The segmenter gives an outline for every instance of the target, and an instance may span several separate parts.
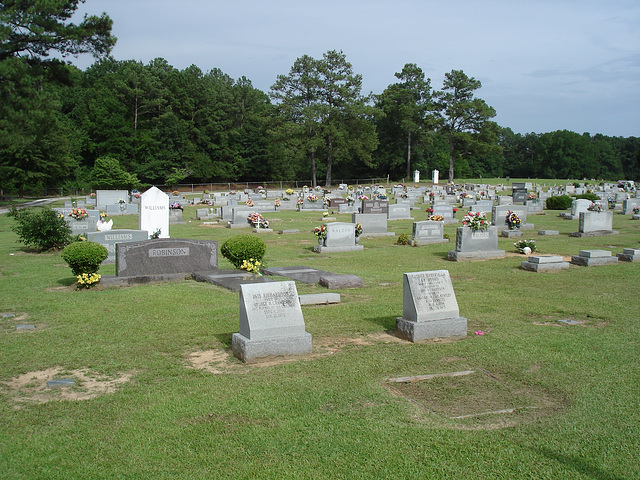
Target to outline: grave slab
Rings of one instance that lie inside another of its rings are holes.
[[[563,261],[563,257],[554,255],[540,255],[538,256],[530,256],[527,261],[521,262],[521,268],[528,271],[539,272],[556,272],[569,269],[569,262]]]
[[[299,295],[299,300],[301,305],[314,305],[331,304],[340,303],[341,299],[340,294],[336,293],[322,293],[320,294],[311,294]]]
[[[48,387],[51,388],[70,386],[73,386],[75,383],[73,379],[55,379],[53,380],[49,380],[46,382]]]
[[[351,288],[358,288],[363,287],[363,279],[355,275],[349,274],[342,275],[340,274],[330,274],[328,275],[324,275],[320,277],[319,282],[320,285],[330,289]]]
[[[555,230],[539,230],[538,233],[539,235],[546,236],[544,235],[548,236],[559,235],[559,231]]]
[[[209,283],[236,292],[240,291],[241,284],[252,284],[272,282],[275,280],[262,276],[250,273],[243,270],[219,269],[213,272],[209,271],[195,272],[191,273],[191,278],[196,281]]]

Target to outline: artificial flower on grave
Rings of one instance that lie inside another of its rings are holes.
[[[358,195],[358,199],[363,201],[364,200],[368,200],[368,196],[363,194],[359,196]]]
[[[175,191],[172,191],[172,195],[175,196],[179,196],[180,194],[181,193],[177,190],[173,190]]]
[[[279,207],[281,206],[281,202],[279,198],[276,198],[274,201],[274,205],[275,207]]]
[[[106,222],[109,215],[107,213],[101,212],[99,216],[100,216],[100,221],[105,222]]]
[[[140,198],[141,196],[142,195],[138,192],[134,192],[136,193],[133,193],[133,197],[136,198]]]
[[[530,201],[538,201],[538,194],[532,192],[527,195],[527,200]]]
[[[123,205],[126,203],[124,199],[119,199],[118,202],[118,204]]]
[[[429,196],[432,200],[435,194],[434,193],[434,192],[429,192]]]
[[[148,237],[151,239],[159,239],[161,234],[161,230],[160,228],[155,231]]]
[[[309,202],[317,202],[318,198],[317,195],[313,194],[310,194],[306,197]]]
[[[301,206],[304,202],[303,198],[302,197],[298,197],[296,201],[296,205],[299,206]]]
[[[355,232],[355,236],[358,237],[361,235],[362,235],[363,231],[362,225],[359,223],[355,223],[355,227],[354,232]]]
[[[169,204],[169,209],[174,210],[183,210],[183,206],[177,202],[176,202]]]
[[[329,199],[327,197],[323,197],[323,204],[326,208],[327,207],[329,206]]]
[[[326,225],[322,225],[314,228],[314,233],[316,237],[325,239],[327,234],[327,229]]]
[[[96,194],[95,192],[91,192],[89,195],[89,197],[93,199],[94,198],[96,198]]]
[[[354,200],[353,196],[349,195],[346,197],[346,202],[347,200],[348,204],[350,204],[354,202]]]
[[[285,190],[285,193],[290,196],[294,194],[295,193],[293,189],[289,188]]]
[[[100,281],[101,275],[96,273],[84,273],[77,276],[77,284],[76,289],[80,289],[83,288],[88,289],[96,284]]]
[[[256,228],[269,228],[269,224],[267,220],[260,214],[257,212],[252,212],[247,218],[249,223],[253,225]]]
[[[434,211],[433,208],[428,208],[424,211],[429,215],[432,215]]]
[[[604,209],[603,205],[601,203],[597,203],[593,202],[587,207],[588,212],[589,211],[598,213],[603,211]]]
[[[444,216],[440,215],[432,215],[430,216],[429,216],[428,220],[433,221],[444,221]]]
[[[537,251],[537,247],[534,240],[518,240],[520,241],[513,243],[516,248],[520,253],[527,254],[532,253]]]
[[[463,218],[462,222],[463,226],[468,227],[475,231],[481,231],[485,230],[489,227],[489,223],[485,212],[468,212]]]
[[[75,208],[71,210],[71,211],[68,215],[73,218],[77,220],[81,220],[89,216],[88,212],[83,208]]]
[[[239,269],[245,270],[249,273],[253,273],[262,276],[260,272],[260,268],[263,264],[258,260],[253,258],[247,259],[249,260],[244,259]]]
[[[506,222],[509,228],[509,229],[514,230],[519,229],[521,225],[521,221],[518,215],[514,212],[508,211],[507,215],[506,216]]]
[[[254,205],[253,199],[249,198],[245,201],[245,205],[248,206],[253,207]]]
[[[639,214],[640,212],[640,206],[634,206],[632,212],[633,210],[633,214]]]

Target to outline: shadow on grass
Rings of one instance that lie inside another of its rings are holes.
[[[563,464],[571,468],[580,473],[597,480],[625,480],[625,478],[610,474],[598,468],[588,464],[583,460],[577,457],[567,455],[544,448],[539,448],[538,452],[547,457]]]
[[[231,348],[232,346],[232,337],[233,333],[217,333],[219,334],[214,334],[214,337],[216,337],[220,343],[225,347],[223,348]]]
[[[66,278],[65,278],[57,280],[57,285],[64,286],[70,286],[76,283],[76,278],[74,277],[68,277]]]
[[[368,322],[378,325],[383,327],[385,331],[395,331],[396,327],[396,316],[391,317],[387,316],[383,317],[365,318]],[[397,316],[402,316],[401,310]]]

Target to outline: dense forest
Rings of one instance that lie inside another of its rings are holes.
[[[6,193],[42,192],[45,188],[137,187],[146,184],[294,180],[325,184],[344,179],[389,177],[393,180],[409,177],[415,168],[424,174],[438,168],[442,179],[465,177],[528,177],[549,178],[640,179],[640,139],[574,133],[566,130],[547,133],[518,134],[492,121],[497,112],[478,97],[481,82],[456,69],[444,75],[443,90],[435,91],[417,64],[407,64],[396,75],[397,81],[378,94],[366,96],[361,93],[362,77],[354,72],[343,51],[328,51],[319,60],[305,55],[297,59],[289,72],[278,76],[267,93],[253,87],[248,78],[234,79],[216,68],[205,73],[195,65],[180,71],[160,57],[146,64],[131,60],[119,61],[107,56],[114,42],[109,17],[89,17],[81,32],[58,29],[57,34],[37,37],[25,42],[17,25],[26,20],[37,24],[54,18],[39,11],[27,16],[18,2],[4,2],[0,18],[0,188]],[[67,62],[46,57],[49,49],[69,54],[93,53],[98,60],[83,72]],[[63,26],[78,2],[62,2],[71,5],[54,19]]]

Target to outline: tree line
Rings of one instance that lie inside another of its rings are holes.
[[[442,90],[436,90],[417,64],[407,64],[395,75],[397,81],[378,94],[362,95],[362,80],[341,51],[328,51],[320,58],[299,56],[288,73],[279,75],[267,93],[253,87],[248,78],[233,79],[217,68],[205,73],[195,65],[179,71],[160,57],[146,64],[131,60],[119,61],[107,56],[116,40],[110,35],[111,23],[107,16],[87,17],[81,25],[69,24],[69,18],[77,6],[77,1],[60,2],[61,9],[42,9],[37,1],[3,2],[0,15],[0,189],[21,193],[62,186],[77,188],[132,187],[149,184],[312,179],[312,183],[330,185],[335,178],[363,178],[370,177],[411,178],[413,170],[448,172],[449,181],[461,177],[506,177],[640,179],[640,139],[574,133],[567,131],[520,135],[492,121],[497,112],[477,95],[482,83],[458,69],[445,74]],[[47,57],[52,50],[64,54],[93,53],[98,61],[83,71],[61,60]]]

